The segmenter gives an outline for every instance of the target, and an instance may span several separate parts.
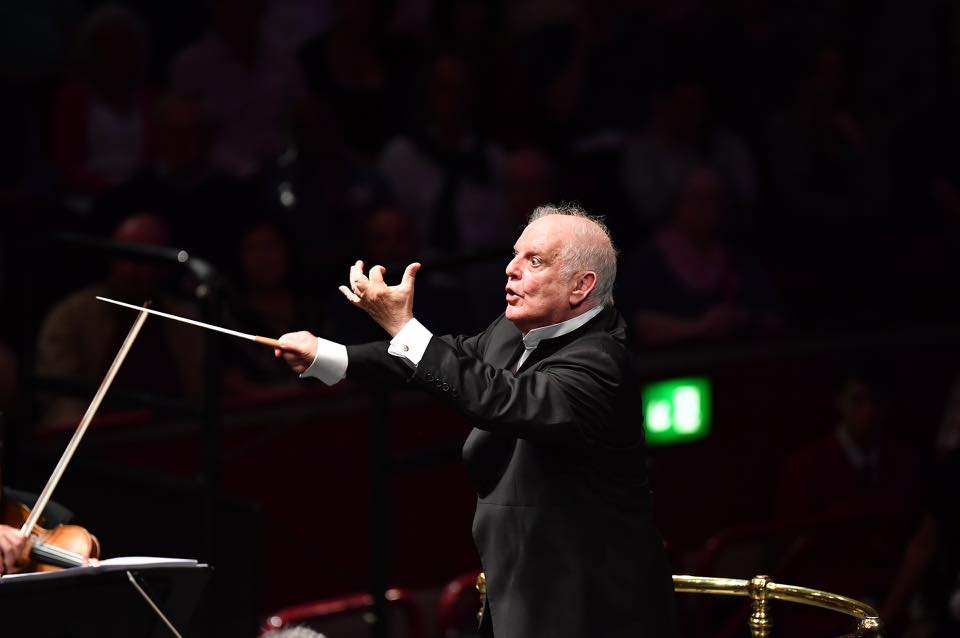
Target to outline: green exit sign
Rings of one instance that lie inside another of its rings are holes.
[[[645,385],[642,389],[644,421],[647,443],[652,446],[662,446],[682,444],[701,439],[709,434],[711,421],[711,385],[706,377],[691,377],[663,381]]]

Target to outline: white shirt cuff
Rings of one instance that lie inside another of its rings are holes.
[[[347,349],[344,345],[318,337],[317,352],[313,363],[299,377],[315,377],[327,385],[333,385],[345,378],[348,365]]]
[[[420,323],[417,319],[413,318],[393,337],[388,348],[388,354],[404,359],[415,368],[419,363],[432,337],[432,333]]]

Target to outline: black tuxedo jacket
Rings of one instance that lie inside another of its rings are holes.
[[[465,415],[475,427],[464,444],[463,457],[479,498],[472,531],[487,578],[489,620],[497,638],[557,638],[656,637],[673,635],[673,587],[661,539],[653,524],[645,465],[641,406],[637,382],[625,344],[625,324],[617,311],[609,306],[574,332],[541,342],[515,374],[511,369],[523,350],[520,331],[502,315],[478,336],[432,338],[416,370],[402,360],[388,354],[385,342],[348,347],[348,378],[380,382],[401,380],[426,390]]]

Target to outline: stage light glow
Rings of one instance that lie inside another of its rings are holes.
[[[711,425],[711,385],[709,379],[701,376],[666,380],[645,385],[642,389],[645,430],[648,444],[652,446],[664,446],[684,444],[702,439],[709,434]]]

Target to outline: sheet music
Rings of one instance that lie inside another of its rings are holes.
[[[53,572],[12,574],[0,576],[0,588],[6,582],[22,582],[32,580],[41,580],[52,579],[84,573],[92,574],[105,572],[168,567],[193,567],[198,565],[198,561],[191,559],[160,557],[134,556],[118,557],[101,560],[99,566],[73,567]]]

